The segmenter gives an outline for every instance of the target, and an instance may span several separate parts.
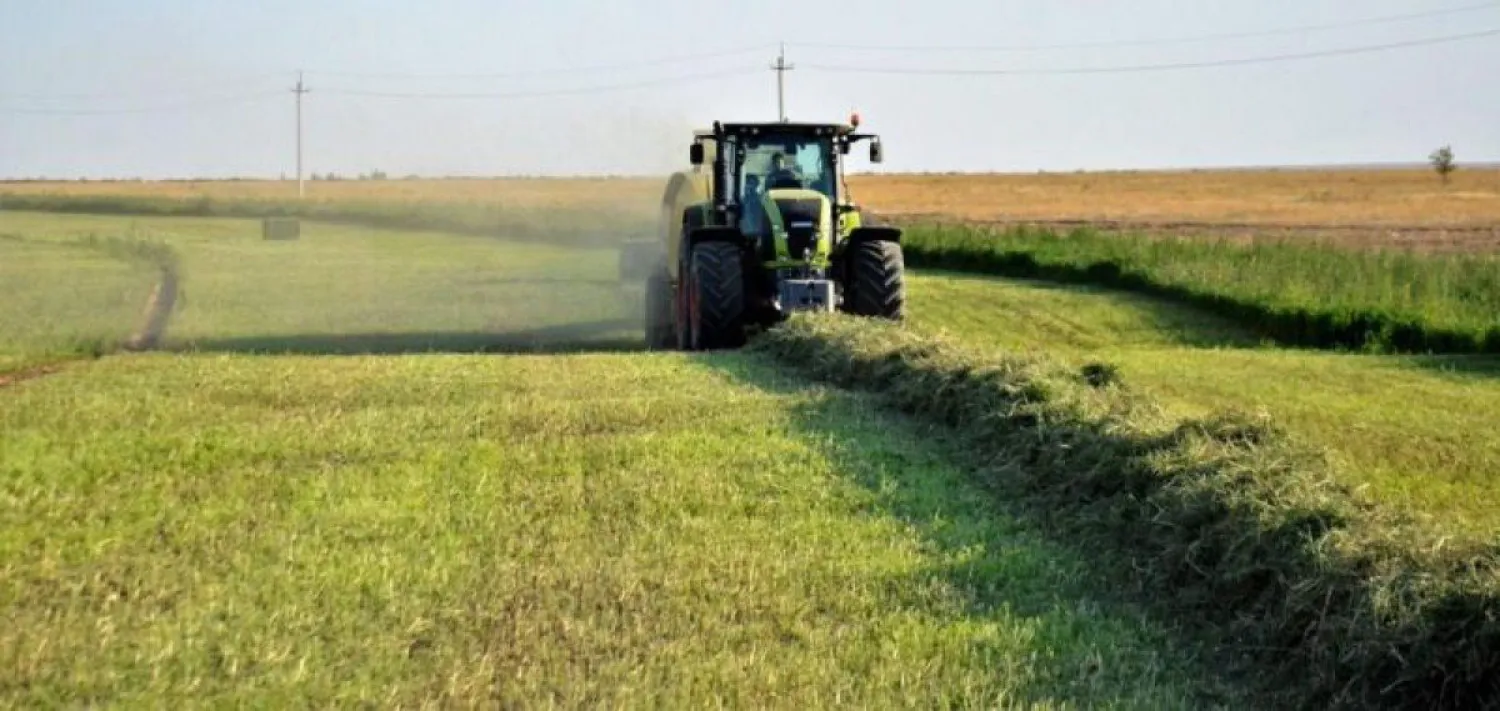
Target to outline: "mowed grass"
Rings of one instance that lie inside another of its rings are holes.
[[[1500,530],[1500,509],[1494,505],[1493,486],[1500,474],[1500,433],[1492,404],[1500,400],[1500,358],[1479,356],[1397,357],[1256,348],[1254,336],[1201,311],[1146,297],[1098,289],[924,271],[911,277],[911,311],[917,327],[945,331],[971,343],[999,348],[1042,351],[1120,365],[1122,380],[1158,399],[1173,415],[1196,416],[1229,409],[1269,412],[1299,439],[1330,449],[1342,478],[1382,503],[1407,509],[1455,532],[1488,536]]]
[[[360,356],[339,358],[156,354],[115,357],[0,392],[0,609],[0,700],[20,706],[69,704],[148,705],[502,704],[651,707],[983,706],[1197,708],[1233,698],[1195,671],[1170,637],[1127,609],[1104,603],[1084,558],[1044,542],[976,489],[929,436],[848,393],[808,387],[744,355]]]
[[[33,240],[66,242],[90,234],[128,234],[168,243],[180,257],[184,296],[163,353],[114,356],[0,389],[0,705],[501,705],[666,707],[975,706],[1190,708],[1235,703],[1236,692],[1196,665],[1191,645],[1118,602],[1084,556],[1049,543],[982,491],[927,432],[851,394],[807,386],[745,353],[710,356],[600,352],[639,347],[639,328],[620,322],[639,296],[613,286],[615,253],[443,235],[307,225],[299,243],[262,242],[254,221],[7,215],[7,226]]]
[[[0,236],[0,374],[72,357],[96,355],[127,339],[143,320],[144,310],[158,274],[149,265],[128,261],[77,245],[37,243]]]
[[[170,245],[181,257],[183,294],[167,332],[167,346],[185,349],[307,353],[441,351],[555,347],[561,343],[626,347],[638,342],[638,298],[624,298],[617,279],[617,251],[510,243],[492,238],[305,223],[300,241],[264,242],[258,220],[157,218],[6,213],[6,228],[31,239],[63,241],[89,235],[131,234]],[[31,320],[44,330],[68,324],[67,316],[41,310]],[[40,299],[49,291],[40,283],[30,288]]]

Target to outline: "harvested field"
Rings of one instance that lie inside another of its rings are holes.
[[[333,203],[359,224],[308,221],[298,242],[263,242],[257,221],[159,213],[197,198],[123,198],[107,210],[153,207],[149,216],[0,212],[16,243],[132,263],[76,247],[92,235],[125,235],[169,248],[182,262],[181,296],[159,353],[122,355],[12,383],[0,393],[0,465],[14,502],[0,596],[19,622],[0,635],[0,664],[27,683],[2,692],[19,705],[82,697],[101,703],[172,704],[191,697],[260,705],[350,702],[808,706],[830,704],[1168,708],[1247,707],[1248,691],[1274,687],[1290,705],[1387,705],[1481,699],[1492,627],[1487,625],[1486,543],[1500,526],[1487,505],[1500,454],[1490,413],[1500,366],[1491,357],[1357,355],[1272,348],[1247,323],[1178,303],[1089,286],[1030,283],[924,270],[911,276],[911,349],[849,325],[785,336],[855,369],[915,366],[883,395],[816,385],[761,354],[640,354],[639,291],[615,283],[617,234],[565,222],[508,241],[500,224],[462,232],[379,229],[382,217],[490,219],[496,212]],[[1469,270],[1431,267],[1424,257],[1334,254],[1346,279],[1264,292],[1323,304],[1367,297],[1481,334],[1483,315],[1453,289],[1473,284]],[[1195,262],[1156,240],[1120,241],[1098,234],[1095,242],[1175,277],[1246,288],[1296,274],[1302,252],[1274,244],[1227,268],[1208,244]],[[1012,390],[1043,409],[971,418],[1015,427],[951,429],[959,409],[920,411],[934,389],[973,394],[996,383],[970,376],[1013,360],[1015,350],[1035,355]],[[1111,475],[1119,470],[1202,473],[1169,531],[1146,527],[1113,494],[1121,481],[1141,483],[1164,506],[1154,483]],[[1220,660],[1202,646],[1228,631],[1263,647],[1300,633],[1297,655]],[[927,370],[927,337],[958,343],[957,370]],[[1023,506],[1005,487],[1030,481],[1056,498],[1052,507]],[[1334,533],[1325,556],[1298,547],[1303,524]],[[1339,600],[1335,615],[1308,622],[1309,596]],[[1014,457],[985,443],[1039,435]],[[88,518],[101,497],[124,504],[108,521]],[[1086,272],[1094,253],[1047,251]],[[36,363],[0,353],[0,364],[28,374]],[[1255,571],[1307,582],[1289,593]],[[64,317],[67,300],[38,296],[35,303]],[[92,338],[118,319],[99,319],[79,331]],[[916,419],[879,409],[906,400]],[[1361,579],[1361,559],[1390,577]],[[547,215],[588,212],[560,201]],[[1467,647],[1432,640],[1466,633]],[[1288,500],[1263,498],[1285,481]]]
[[[856,200],[886,218],[901,223],[938,220],[948,223],[999,226],[1026,224],[1063,228],[1085,225],[1107,230],[1170,236],[1313,240],[1354,248],[1387,247],[1433,251],[1492,251],[1500,249],[1500,169],[1460,169],[1444,187],[1431,171],[1416,169],[1382,170],[1288,169],[936,175],[878,174],[850,176],[849,187]],[[661,178],[495,178],[309,182],[309,202],[314,205],[366,203],[504,206],[511,210],[604,209],[652,221],[663,190]],[[294,182],[246,180],[240,181],[106,182],[0,182],[0,204],[6,195],[67,197],[148,198],[184,201],[206,197],[218,201],[276,202],[296,199]]]
[[[851,179],[851,188],[866,205],[892,215],[934,214],[960,220],[995,221],[1093,221],[1133,225],[1271,225],[1310,228],[1333,226],[1367,227],[1492,228],[1500,225],[1500,169],[1458,170],[1447,187],[1429,170],[1287,170],[1116,172],[997,175],[894,175]]]
[[[974,462],[997,497],[1032,510],[1055,532],[1094,552],[1167,619],[1214,634],[1228,664],[1255,659],[1260,698],[1290,707],[1345,708],[1477,708],[1489,706],[1500,692],[1493,670],[1500,661],[1500,621],[1496,612],[1499,554],[1488,537],[1460,539],[1363,500],[1361,493],[1330,476],[1324,460],[1265,418],[1227,412],[1189,420],[1163,418],[1151,402],[1120,383],[1113,365],[1097,360],[1072,368],[1045,357],[993,353],[887,324],[866,324],[839,317],[803,315],[759,340],[754,347],[801,373],[876,395],[881,403],[941,427]]]
[[[808,384],[748,354],[630,354],[639,334],[574,329],[624,308],[595,272],[615,266],[593,252],[460,236],[310,225],[299,242],[262,242],[253,221],[29,215],[20,231],[36,241],[128,229],[158,237],[181,256],[185,296],[166,343],[178,352],[119,355],[0,390],[0,561],[0,604],[8,613],[0,635],[0,701],[6,705],[460,705],[862,707],[1206,708],[1246,706],[1238,689],[1202,665],[1196,642],[1120,600],[1086,555],[1053,541],[989,496],[923,427],[874,409],[867,397]]]
[[[309,181],[305,183],[310,202],[405,204],[479,203],[504,205],[521,209],[566,208],[574,210],[606,206],[649,210],[660,198],[662,180],[637,178],[478,178],[464,179],[361,180]],[[0,194],[134,198],[147,197],[176,200],[203,198],[222,201],[284,201],[297,199],[296,181],[241,180],[172,181],[0,182]]]
[[[1500,510],[1493,505],[1492,489],[1500,479],[1500,436],[1490,403],[1500,401],[1500,358],[1483,356],[1378,356],[1291,350],[1262,346],[1255,334],[1233,321],[1168,301],[1095,287],[1012,280],[977,275],[922,271],[911,283],[912,324],[923,333],[941,334],[981,351],[1046,355],[1075,363],[1102,362],[1117,365],[1119,379],[1178,418],[1203,417],[1229,410],[1268,414],[1297,440],[1330,452],[1340,480],[1380,503],[1428,521],[1450,535],[1482,539],[1500,533]]]

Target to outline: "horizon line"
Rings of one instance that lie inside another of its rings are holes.
[[[1072,168],[1021,170],[961,170],[849,171],[849,176],[1009,176],[1079,174],[1248,172],[1305,171],[1361,171],[1430,169],[1430,163],[1415,161],[1283,164],[1239,164],[1137,168]],[[307,182],[392,182],[422,180],[493,180],[656,179],[668,173],[508,173],[484,174],[433,174],[411,173],[372,178],[373,172],[344,174],[328,171],[335,179],[313,178],[314,171],[303,179]],[[296,178],[283,175],[252,175],[221,176],[121,177],[90,176],[68,177],[30,176],[24,177],[8,176],[0,177],[0,183],[152,182],[156,183],[206,182],[296,182]],[[1500,159],[1457,163],[1459,169],[1491,170],[1500,169]]]

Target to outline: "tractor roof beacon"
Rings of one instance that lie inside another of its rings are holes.
[[[858,115],[847,124],[767,123],[715,123],[710,131],[697,131],[689,151],[692,169],[672,175],[663,199],[658,243],[627,250],[622,259],[622,278],[646,280],[646,334],[650,347],[696,350],[739,347],[753,329],[767,327],[798,311],[839,311],[861,316],[900,320],[905,315],[904,269],[898,229],[868,225],[860,208],[848,199],[844,165],[855,143],[868,140],[870,162],[881,163],[883,150],[877,135],[857,133]]]

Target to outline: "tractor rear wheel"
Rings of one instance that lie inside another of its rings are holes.
[[[899,242],[872,241],[854,244],[846,257],[845,310],[855,315],[899,320],[904,317],[905,298],[904,279],[904,259]]]
[[[647,278],[645,294],[644,314],[646,345],[650,350],[671,349],[676,343],[673,320],[673,297],[669,277],[664,268],[658,268]]]
[[[739,347],[745,343],[744,313],[745,309],[745,291],[741,250],[737,245],[723,242],[707,242],[692,247],[685,287],[687,299],[686,339],[690,350],[704,350]]]

